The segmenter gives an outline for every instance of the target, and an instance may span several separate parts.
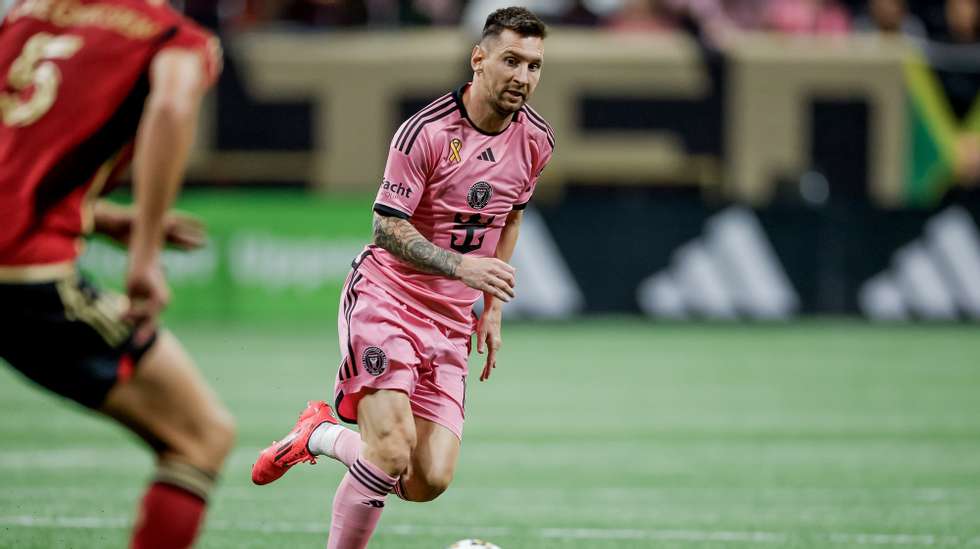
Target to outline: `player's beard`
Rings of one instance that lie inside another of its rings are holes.
[[[503,117],[511,115],[521,109],[524,105],[526,101],[526,95],[522,94],[515,103],[513,100],[514,96],[506,92],[512,88],[505,88],[500,92],[498,93],[493,105],[496,112]]]

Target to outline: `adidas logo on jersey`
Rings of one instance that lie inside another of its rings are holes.
[[[478,156],[479,159],[490,162],[494,162],[496,161],[491,148],[488,147],[485,151]]]

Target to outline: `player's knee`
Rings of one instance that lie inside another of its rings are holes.
[[[416,442],[414,430],[395,425],[390,428],[378,430],[370,439],[366,440],[369,452],[379,461],[378,465],[390,474],[397,475],[407,470]]]
[[[233,447],[236,434],[236,429],[234,421],[230,413],[219,405],[215,405],[200,417],[195,418],[187,428],[187,438],[190,447],[185,450],[192,462],[219,468]]]
[[[421,492],[421,498],[417,501],[431,501],[437,498],[447,490],[453,478],[453,472],[448,469],[439,469],[427,471],[423,480]]]
[[[232,415],[227,410],[222,407],[218,407],[207,420],[208,426],[206,429],[208,442],[207,443],[209,452],[213,453],[215,459],[223,461],[231,451],[234,445],[236,436],[236,425]]]

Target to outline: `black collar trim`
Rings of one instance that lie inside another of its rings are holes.
[[[472,84],[468,82],[462,84],[451,93],[453,97],[462,117],[466,119],[473,129],[484,135],[491,136],[497,136],[507,131],[511,125],[510,123],[503,129],[497,132],[489,132],[482,129],[475,124],[470,118],[463,102],[463,95],[467,87]],[[511,119],[511,123],[517,121],[518,114],[520,111],[513,113]]]

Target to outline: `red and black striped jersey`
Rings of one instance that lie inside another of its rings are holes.
[[[0,233],[0,266],[43,265],[73,261],[80,252],[80,238],[92,228],[90,204],[129,163],[131,148],[149,89],[149,65],[156,54],[166,48],[176,47],[200,51],[212,83],[220,70],[220,48],[215,37],[169,7],[166,3],[141,0],[21,0],[14,4],[0,28]]]

